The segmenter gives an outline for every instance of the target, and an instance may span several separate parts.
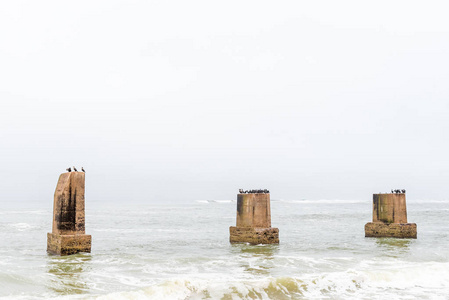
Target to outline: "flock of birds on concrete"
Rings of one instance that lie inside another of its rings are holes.
[[[65,170],[68,172],[72,172],[72,167],[71,169],[70,167]],[[78,170],[74,167],[76,166],[73,166],[73,170],[74,172],[78,172]],[[84,172],[85,172],[84,168],[82,167],[81,166],[81,171]]]
[[[251,190],[247,190],[239,189],[239,193],[241,194],[258,193],[263,193],[268,194],[269,192],[269,190],[265,189],[259,189]]]
[[[268,194],[269,192],[270,191],[266,189],[262,189],[248,190],[239,189],[239,193],[242,194],[259,193],[264,193]],[[393,189],[392,188],[391,193],[400,194],[400,193],[405,194],[406,192],[406,190],[404,189]]]

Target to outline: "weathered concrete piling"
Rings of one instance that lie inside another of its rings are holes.
[[[252,244],[272,244],[279,243],[279,229],[271,227],[270,193],[241,193],[237,195],[237,215],[236,226],[230,226],[230,242],[235,243],[246,242]]]
[[[388,193],[384,194],[373,194],[373,222],[370,222],[365,225],[365,237],[384,237],[407,238],[417,238],[417,225],[414,223],[407,223],[406,200],[405,193]]]
[[[52,233],[47,233],[47,252],[52,254],[61,255],[68,255],[83,252],[91,252],[91,235],[85,235],[85,172],[68,172],[60,175],[55,192],[54,197],[53,218]]]

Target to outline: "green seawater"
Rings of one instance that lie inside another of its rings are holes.
[[[4,203],[0,216],[0,297],[23,299],[64,298],[71,299],[298,299],[368,299],[378,298],[411,299],[448,299],[449,288],[449,202],[408,200],[408,221],[418,224],[418,239],[364,238],[364,225],[372,219],[372,200],[272,200],[272,226],[280,229],[280,245],[229,244],[229,226],[234,226],[236,219],[236,200],[202,201],[174,204],[147,204],[86,202],[86,233],[92,235],[92,252],[63,257],[46,255],[46,233],[51,231],[52,207],[40,208],[35,204]]]

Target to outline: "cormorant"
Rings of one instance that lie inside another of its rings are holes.
[[[82,166],[81,168],[82,172],[85,172],[84,168]]]
[[[75,166],[73,166],[73,170],[76,172],[77,172],[77,168],[76,170]]]
[[[70,167],[66,169],[66,171],[71,172],[71,168]]]

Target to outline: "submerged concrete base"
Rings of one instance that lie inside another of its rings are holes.
[[[383,237],[406,238],[417,238],[417,227],[416,223],[391,223],[389,224],[381,222],[370,222],[365,225],[365,237]]]
[[[271,228],[260,228],[240,227],[230,226],[230,243],[248,243],[256,245],[257,244],[279,244],[279,229],[270,227]]]
[[[51,233],[47,233],[47,252],[51,254],[64,256],[74,254],[81,252],[91,252],[91,235],[82,234],[74,235],[59,235]]]

